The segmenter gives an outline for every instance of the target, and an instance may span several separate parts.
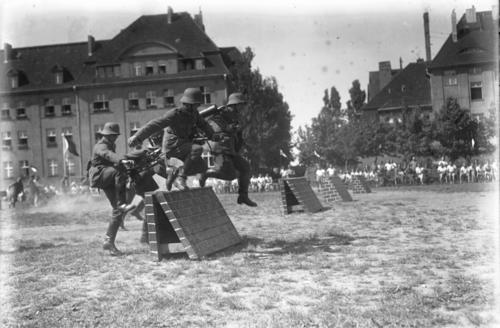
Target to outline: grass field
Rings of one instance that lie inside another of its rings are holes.
[[[283,216],[280,211],[280,197],[278,193],[251,194],[260,205],[256,209],[235,205],[235,195],[219,195],[220,200],[243,239],[242,244],[200,261],[193,261],[182,255],[157,263],[139,241],[141,222],[131,218],[125,223],[130,231],[120,231],[116,243],[126,256],[111,258],[100,248],[109,213],[108,204],[102,200],[64,200],[41,208],[12,212],[4,209],[1,213],[0,327],[495,327],[499,326],[498,245],[498,196],[493,185],[468,184],[464,185],[442,185],[376,189],[370,194],[353,195],[354,201],[330,205],[328,210],[315,214],[299,213]]]

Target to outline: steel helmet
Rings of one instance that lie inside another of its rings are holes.
[[[119,124],[114,122],[107,122],[99,133],[102,135],[120,135],[120,131]]]
[[[184,92],[182,97],[180,101],[181,103],[192,104],[199,104],[203,103],[202,98],[202,94],[199,88],[187,88]]]
[[[242,93],[233,93],[229,95],[227,105],[233,105],[246,103],[246,101]]]

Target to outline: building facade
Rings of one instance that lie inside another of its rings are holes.
[[[0,54],[2,61],[0,65],[0,102],[1,106],[0,128],[2,140],[0,190],[4,190],[18,177],[35,173],[53,185],[65,175],[77,177],[84,175],[98,133],[106,122],[112,121],[120,123],[121,135],[117,141],[117,152],[124,154],[129,150],[125,142],[142,125],[177,105],[184,90],[189,87],[199,87],[203,94],[205,104],[221,104],[227,99],[229,66],[225,50],[234,52],[235,48],[218,48],[206,34],[201,14],[192,16],[184,12],[174,13],[170,7],[167,14],[142,16],[110,40],[96,41],[91,35],[86,42],[18,48],[6,44]],[[70,136],[75,144],[80,156],[69,155],[63,160],[63,135]]]
[[[498,66],[499,62],[498,55],[499,50],[498,39],[498,23],[497,12],[493,17],[493,11],[477,12],[474,7],[468,9],[458,22],[454,10],[451,17],[452,27],[451,33],[431,63],[428,69],[431,76],[432,106],[434,111],[440,111],[445,105],[448,98],[455,98],[462,109],[469,109],[473,117],[480,117],[488,113],[490,109],[495,109],[499,98],[498,91]]]

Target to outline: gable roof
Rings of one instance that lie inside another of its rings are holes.
[[[422,61],[414,63],[410,63],[391,80],[370,102],[363,106],[363,110],[385,110],[398,109],[407,106],[427,106],[431,104],[430,82],[426,75],[427,62]]]
[[[465,15],[463,15],[460,21],[457,25],[457,41],[454,42],[451,33],[429,66],[429,71],[461,66],[483,64],[491,64],[495,62],[496,55],[498,52],[498,42],[496,45],[493,39],[497,36],[494,26],[491,11],[479,12],[476,14],[477,18],[476,23],[467,23],[465,19]]]
[[[25,76],[26,83],[21,84],[14,90],[34,90],[50,88],[67,88],[71,85],[86,85],[98,82],[126,81],[139,80],[143,77],[117,77],[100,80],[96,77],[96,66],[111,64],[118,64],[120,60],[119,55],[132,47],[146,43],[152,43],[163,44],[174,50],[179,58],[205,58],[207,62],[206,68],[202,70],[189,70],[152,78],[157,78],[161,80],[182,77],[215,74],[230,74],[224,62],[220,50],[199,26],[187,12],[172,13],[171,23],[168,22],[167,14],[155,15],[145,15],[140,17],[110,40],[95,41],[93,55],[88,57],[88,42],[84,42],[17,48],[11,48],[11,57],[7,64],[0,60],[0,90],[5,91],[13,90],[7,78],[8,72],[18,71]],[[55,83],[54,68],[62,68],[68,77],[61,86]],[[2,60],[6,50],[1,50],[0,57]]]

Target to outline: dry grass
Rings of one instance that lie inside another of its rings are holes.
[[[235,205],[235,195],[220,195],[221,201],[243,239],[242,244],[200,261],[190,261],[185,255],[154,263],[146,247],[138,243],[140,222],[128,218],[128,231],[119,231],[117,244],[127,255],[117,258],[108,257],[100,248],[109,210],[103,201],[64,201],[46,208],[13,213],[1,211],[1,305],[0,327],[23,327],[493,327],[499,324],[496,318],[499,296],[495,291],[498,275],[498,195],[491,185],[463,185],[376,189],[373,194],[353,195],[354,202],[333,204],[327,211],[315,214],[301,213],[284,216],[280,213],[280,198],[277,193],[252,195],[260,207],[250,208]]]

